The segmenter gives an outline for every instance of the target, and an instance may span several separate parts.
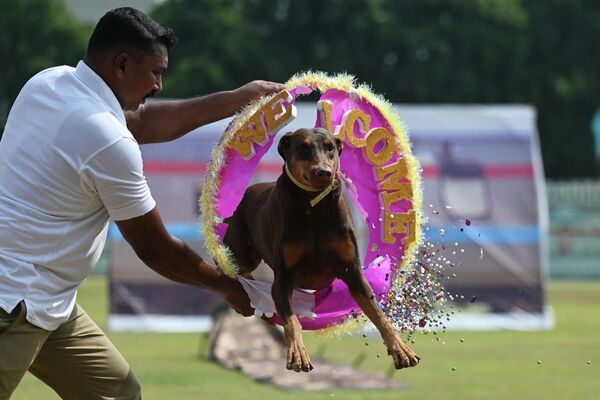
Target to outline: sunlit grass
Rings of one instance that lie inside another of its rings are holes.
[[[600,281],[590,282],[553,282],[549,289],[549,300],[556,314],[557,326],[553,331],[528,333],[518,332],[450,332],[441,336],[439,341],[431,335],[417,335],[414,347],[423,360],[417,368],[394,372],[393,377],[407,383],[408,388],[400,391],[331,391],[311,393],[281,391],[265,384],[257,383],[241,373],[225,369],[207,359],[207,336],[199,334],[137,334],[127,333],[109,334],[112,340],[128,360],[142,383],[145,399],[198,399],[202,398],[231,399],[329,399],[333,398],[378,400],[393,399],[425,400],[430,399],[528,399],[600,399]],[[389,371],[390,361],[380,340],[366,340],[359,336],[340,340],[315,340],[308,335],[307,344],[313,357],[320,353],[326,358],[338,361],[353,362],[362,360],[360,368],[385,373]],[[79,302],[102,327],[106,327],[107,309],[107,282],[101,278],[92,278],[81,288]],[[12,398],[18,400],[45,399],[57,398],[49,388],[28,374]]]

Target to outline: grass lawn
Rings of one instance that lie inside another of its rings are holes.
[[[394,377],[406,383],[409,388],[398,391],[367,391],[285,392],[264,384],[257,383],[240,373],[223,368],[206,359],[207,343],[206,335],[194,334],[137,334],[127,333],[109,334],[112,340],[130,362],[143,387],[144,399],[217,399],[221,400],[286,399],[405,399],[409,400],[448,399],[503,399],[600,399],[600,281],[588,282],[564,282],[551,282],[549,290],[549,301],[556,313],[557,325],[553,331],[532,333],[512,332],[451,332],[443,335],[444,344],[430,336],[417,335],[414,347],[423,360],[417,368],[395,372]],[[360,368],[386,373],[391,363],[380,340],[373,340],[367,347],[363,338],[349,338],[336,341],[313,340],[309,335],[306,343],[313,356],[324,349],[324,358],[350,362],[363,352],[366,357]],[[80,289],[79,302],[102,327],[106,326],[108,304],[106,281],[102,278],[91,278]],[[56,399],[57,395],[28,373],[12,398],[16,400]]]

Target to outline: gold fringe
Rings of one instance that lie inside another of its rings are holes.
[[[340,74],[332,76],[322,72],[313,72],[309,71],[294,75],[285,84],[286,89],[290,90],[300,86],[305,86],[322,93],[330,89],[336,89],[348,92],[352,97],[364,99],[379,109],[391,128],[395,135],[400,152],[407,158],[409,167],[408,176],[413,186],[413,208],[416,212],[415,235],[416,240],[408,245],[398,268],[403,269],[409,269],[415,261],[417,251],[422,243],[422,201],[421,168],[419,162],[412,154],[410,142],[405,124],[391,104],[381,96],[373,93],[368,85],[355,86],[355,77],[348,74]],[[215,230],[218,220],[216,208],[216,197],[220,186],[219,173],[224,166],[225,151],[229,142],[237,130],[241,128],[247,119],[271,99],[275,95],[270,95],[251,103],[236,115],[230,128],[224,134],[218,145],[212,151],[212,161],[209,167],[205,185],[200,198],[200,206],[202,211],[201,220],[206,247],[221,269],[228,275],[234,277],[237,273],[238,269],[234,262],[230,251],[219,240]],[[331,337],[351,333],[365,326],[365,321],[352,319],[341,324],[325,328],[315,332],[316,337]],[[392,301],[403,283],[403,274],[396,274],[387,301]]]

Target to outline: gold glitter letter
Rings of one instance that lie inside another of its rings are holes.
[[[261,119],[262,109],[251,116],[246,124],[242,126],[229,143],[229,146],[233,148],[241,156],[246,159],[251,159],[255,153],[253,143],[258,143],[264,145],[268,140],[267,134]]]
[[[385,176],[389,174],[389,176],[384,180],[380,184],[381,189],[386,190],[398,190],[406,184],[400,180],[406,179],[408,171],[407,159],[404,157],[399,159],[394,163],[381,167],[377,167],[377,173],[379,180],[382,180]]]
[[[392,157],[395,151],[395,141],[390,131],[384,128],[378,127],[380,128],[375,128],[369,131],[365,137],[366,144],[365,151],[366,155],[370,162],[378,166],[380,166],[388,162]],[[384,142],[383,147],[379,152],[375,152],[375,147],[382,139]]]
[[[265,117],[266,127],[269,134],[273,135],[295,118],[296,114],[296,107],[292,104],[293,98],[289,92],[284,90],[275,95],[267,104],[260,109],[264,112]]]
[[[400,183],[398,190],[391,192],[383,191],[382,194],[385,209],[390,210],[392,204],[404,199],[412,199],[413,192],[411,183]]]
[[[387,243],[392,244],[396,243],[396,237],[392,234],[401,233],[405,234],[402,242],[406,245],[416,240],[416,215],[414,210],[407,213],[393,213],[386,210],[384,217],[384,235],[383,240]]]
[[[344,115],[342,119],[342,124],[336,128],[335,135],[344,140],[347,138],[351,145],[357,148],[364,147],[366,143],[364,138],[358,138],[354,135],[355,125],[357,121],[359,124],[359,132],[362,133],[369,130],[371,120],[371,116],[358,109],[354,109],[352,110],[348,110]]]
[[[296,117],[296,107],[291,102],[293,99],[289,92],[285,90],[275,95],[271,100],[249,117],[247,122],[237,131],[228,145],[244,158],[248,160],[255,156],[254,143],[264,146],[269,141],[268,134],[272,136]],[[264,124],[262,117],[264,114]]]
[[[333,133],[333,124],[332,117],[333,103],[328,100],[320,100],[317,104],[317,111],[319,116],[320,124],[323,127],[329,132]]]

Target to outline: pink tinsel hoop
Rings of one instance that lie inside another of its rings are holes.
[[[322,93],[319,100],[315,126],[328,129],[344,141],[344,150],[340,157],[340,168],[350,195],[363,215],[369,231],[369,241],[363,262],[364,274],[383,308],[402,277],[397,271],[410,267],[414,251],[421,241],[420,214],[421,197],[418,164],[412,155],[405,130],[389,104],[365,87],[354,88],[346,75],[341,78],[342,82],[319,74],[292,78],[287,85],[289,89],[261,102],[233,121],[213,155],[213,160],[201,201],[204,232],[208,249],[227,273],[228,254],[222,240],[228,226],[220,221],[233,214],[261,159],[273,143],[275,134],[296,116],[294,103],[298,97],[318,90]],[[362,312],[352,298],[346,285],[338,279],[329,287],[314,292],[316,318],[300,318],[303,329],[319,329],[342,323]]]

